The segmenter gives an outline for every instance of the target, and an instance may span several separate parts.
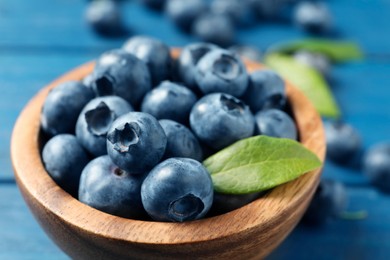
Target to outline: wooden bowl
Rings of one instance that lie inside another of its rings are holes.
[[[64,75],[43,89],[29,102],[20,115],[14,128],[11,144],[11,154],[16,180],[23,196],[34,216],[46,232],[69,257],[80,259],[234,259],[259,259],[264,257],[277,247],[296,225],[305,211],[319,182],[320,169],[308,173],[293,181],[275,188],[264,196],[241,208],[222,215],[185,223],[167,223],[126,219],[104,213],[81,203],[57,186],[45,170],[40,157],[40,113],[45,98],[49,90],[64,81],[81,79],[93,70],[94,63],[88,63]],[[311,104],[302,93],[287,83],[287,94],[300,134],[300,141],[323,161],[325,153],[325,140],[321,119]],[[251,71],[262,69],[263,65],[246,61],[247,69]],[[176,58],[178,53],[174,50],[173,54]]]

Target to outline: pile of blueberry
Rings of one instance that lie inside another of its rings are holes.
[[[331,32],[332,28],[332,18],[329,10],[325,2],[321,1],[277,0],[167,0],[140,0],[141,3],[153,9],[163,12],[174,25],[182,31],[194,35],[199,39],[206,42],[211,42],[223,46],[231,45],[235,40],[236,30],[245,27],[252,26],[266,20],[282,20],[285,15],[297,26],[306,32],[312,34],[322,34]],[[109,0],[98,0],[90,2],[86,14],[86,18],[91,27],[97,32],[103,35],[113,35],[120,34],[126,31],[124,23],[121,16],[119,1]]]
[[[257,198],[260,193],[236,196],[214,193],[210,175],[202,163],[203,159],[241,139],[260,134],[295,139],[299,137],[294,120],[289,113],[284,81],[273,71],[263,70],[248,73],[244,64],[236,54],[208,43],[195,43],[185,46],[177,59],[173,59],[169,47],[155,38],[136,36],[127,41],[122,48],[106,52],[97,59],[93,72],[82,80],[62,83],[50,91],[44,103],[41,115],[41,129],[48,139],[42,150],[42,157],[46,170],[58,185],[85,204],[105,212],[126,218],[145,219],[149,216],[156,221],[185,221],[198,219],[208,214],[219,214],[239,207]]]

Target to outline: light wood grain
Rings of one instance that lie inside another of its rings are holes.
[[[166,223],[134,220],[121,218],[104,213],[84,205],[59,188],[46,172],[42,164],[39,151],[39,118],[43,102],[49,90],[64,81],[81,79],[93,69],[93,63],[88,63],[68,73],[41,90],[27,105],[20,115],[15,125],[11,142],[11,154],[16,180],[24,198],[35,217],[49,236],[70,256],[77,259],[170,259],[174,258],[185,259],[260,259],[269,254],[293,229],[305,211],[319,181],[320,169],[311,172],[294,181],[275,188],[265,196],[237,210],[215,217],[184,223]],[[302,143],[324,160],[325,150],[324,135],[321,119],[307,99],[295,88],[287,83],[287,92],[298,127]],[[246,61],[249,71],[263,69],[262,65]],[[176,50],[173,56],[177,56]]]

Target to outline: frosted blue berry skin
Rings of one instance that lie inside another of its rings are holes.
[[[225,15],[219,15],[207,12],[197,18],[194,22],[191,30],[193,35],[197,37],[200,40],[206,42],[210,42],[218,45],[224,47],[231,45],[234,41],[235,35],[235,27],[232,21],[229,16]]]
[[[98,97],[92,100],[84,107],[79,116],[76,125],[76,135],[79,141],[88,152],[96,157],[107,153],[106,142],[106,135],[111,125],[117,117],[133,110],[132,106],[125,100],[117,96],[105,96],[103,97]]]
[[[144,62],[147,66],[149,70],[151,76],[152,82],[153,87],[157,85],[162,81],[168,79],[169,75],[171,71],[172,63],[172,59],[170,55],[170,49],[166,44],[159,40],[155,38],[144,36],[136,36],[131,38],[124,44],[122,48],[127,52],[135,56]]]
[[[302,220],[304,224],[313,225],[322,225],[329,221],[333,218],[339,217],[341,213],[345,210],[348,199],[348,195],[346,190],[343,184],[337,181],[328,179],[321,179],[321,180],[312,200]]]
[[[157,10],[161,10],[163,9],[166,2],[166,0],[140,0],[141,3],[150,8]]]
[[[282,109],[285,107],[287,100],[285,89],[285,83],[281,77],[275,72],[271,70],[260,70],[254,72],[249,75],[249,83],[245,93],[242,98],[245,103],[249,106],[253,113],[263,109],[267,109],[271,108]]]
[[[80,179],[80,185],[78,193],[78,197],[80,201],[94,208],[110,214],[122,217],[136,219],[141,219],[147,216],[142,204],[140,191],[142,183],[146,175],[147,174],[132,174],[121,169],[113,163],[107,155],[96,158],[86,165],[82,172]]]
[[[42,158],[45,168],[48,173],[59,186],[74,197],[77,197],[80,177],[82,170],[89,161],[89,158],[87,153],[79,143],[77,139],[74,135],[66,134],[59,134],[50,139],[45,145],[42,151]]]
[[[339,121],[325,121],[324,125],[326,140],[327,154],[327,158],[341,164],[349,163],[361,150],[362,142],[361,137],[358,131],[350,125],[346,123]]]
[[[153,168],[161,159],[165,151],[167,139],[163,129],[155,117],[143,112],[129,112],[116,119],[113,123],[107,135],[107,152],[113,162],[121,168],[133,174],[141,174]]]
[[[256,133],[262,135],[273,136],[271,137],[287,138],[297,140],[298,136],[298,132],[294,121],[288,114],[283,111],[276,109],[268,109],[257,112],[255,116],[256,126]]]
[[[121,35],[125,33],[125,28],[122,19],[122,17],[118,3],[115,1],[109,1],[91,1],[88,5],[86,10],[85,17],[87,22],[97,33],[108,36],[112,36]]]
[[[325,33],[329,32],[332,26],[332,19],[331,15],[327,6],[324,2],[316,1],[303,1],[298,3],[294,12],[294,20],[295,24],[305,31],[312,34],[318,34]]]
[[[249,137],[253,135],[255,127],[254,118],[247,105],[246,105],[240,100],[228,94],[222,93],[214,93],[205,96],[198,101],[194,106],[190,114],[190,124],[191,128],[200,141],[201,141],[210,147],[216,149],[221,149],[241,139]]]
[[[241,57],[254,61],[261,62],[263,58],[263,55],[260,49],[254,46],[250,45],[233,45],[235,46],[231,46],[228,50],[232,52]]]
[[[193,220],[203,217],[207,213],[211,206],[213,201],[213,187],[210,175],[201,163],[195,160],[187,158],[171,158],[162,162],[151,170],[141,186],[141,196],[143,205],[148,214],[155,220],[169,222],[181,222]]]
[[[180,0],[167,0],[165,7],[165,13],[170,20],[179,28],[184,31],[189,32],[195,20],[201,15],[208,10],[208,6],[205,0],[188,0],[184,1]]]
[[[197,85],[195,80],[195,76],[196,66],[201,58],[210,51],[220,47],[210,43],[206,43],[200,42],[198,43],[193,43],[185,46],[182,50],[178,59],[178,72],[180,80],[184,83],[184,85],[193,90],[198,91]]]
[[[75,125],[79,114],[83,108],[89,101],[95,97],[94,93],[91,90],[81,83],[76,81],[69,81],[59,85],[50,91],[44,102],[41,114],[41,126],[44,132],[52,136],[63,133],[74,133]]]
[[[119,50],[114,50],[104,53],[99,59],[92,74],[91,75],[89,80],[91,88],[93,89],[97,96],[117,95],[129,102],[133,107],[137,107],[146,93],[150,90],[152,85],[150,73],[145,63],[133,55]]]
[[[197,139],[190,129],[179,123],[171,120],[164,119],[159,121],[167,137],[167,145],[165,151],[164,157],[165,159],[173,157],[181,157],[190,158],[198,161],[202,161],[203,157],[202,147]]]
[[[384,143],[379,143],[369,148],[364,155],[363,160],[363,171],[373,185],[379,188],[382,192],[390,193],[390,142],[382,142]]]
[[[245,67],[240,58],[232,52],[222,49],[216,49],[210,51],[198,61],[195,77],[199,89],[205,94],[220,92],[229,94],[238,97],[242,96],[246,90],[248,85],[248,75]]]
[[[229,16],[234,23],[238,26],[246,26],[253,25],[256,21],[256,14],[252,7],[247,0],[213,0],[211,3],[211,12],[215,14],[220,14]]]
[[[183,124],[187,124],[189,120],[189,115],[191,110],[197,99],[196,95],[189,89],[182,85],[173,82],[167,81],[163,81],[160,85],[152,90],[146,94],[143,101],[141,105],[141,111],[152,115],[158,119],[170,119],[179,122]]]

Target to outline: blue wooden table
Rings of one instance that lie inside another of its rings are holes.
[[[19,113],[28,100],[42,87],[58,76],[76,66],[94,58],[104,51],[113,48],[120,47],[125,39],[112,39],[102,38],[92,33],[82,18],[87,1],[77,0],[0,0],[0,181],[0,259],[67,259],[66,255],[49,239],[35,221],[23,200],[15,183],[9,153],[10,138],[13,125]],[[390,139],[390,18],[390,0],[328,0],[341,38],[359,42],[367,55],[364,61],[335,66],[332,72],[334,79],[332,90],[342,110],[345,120],[357,128],[363,137],[366,148],[375,143]],[[268,259],[390,259],[390,196],[379,192],[371,186],[359,170],[343,167],[326,162],[323,175],[343,181],[347,187],[350,196],[348,211],[358,211],[363,210],[368,213],[366,219],[353,221],[338,219],[322,227],[316,228],[299,225],[279,248]],[[133,34],[140,33],[155,36],[174,46],[180,46],[195,40],[177,31],[162,15],[145,9],[134,1],[129,1],[123,8],[128,26],[132,28]],[[276,41],[298,39],[306,36],[292,25],[267,23],[239,32],[237,37],[240,42],[254,45],[264,49]]]

